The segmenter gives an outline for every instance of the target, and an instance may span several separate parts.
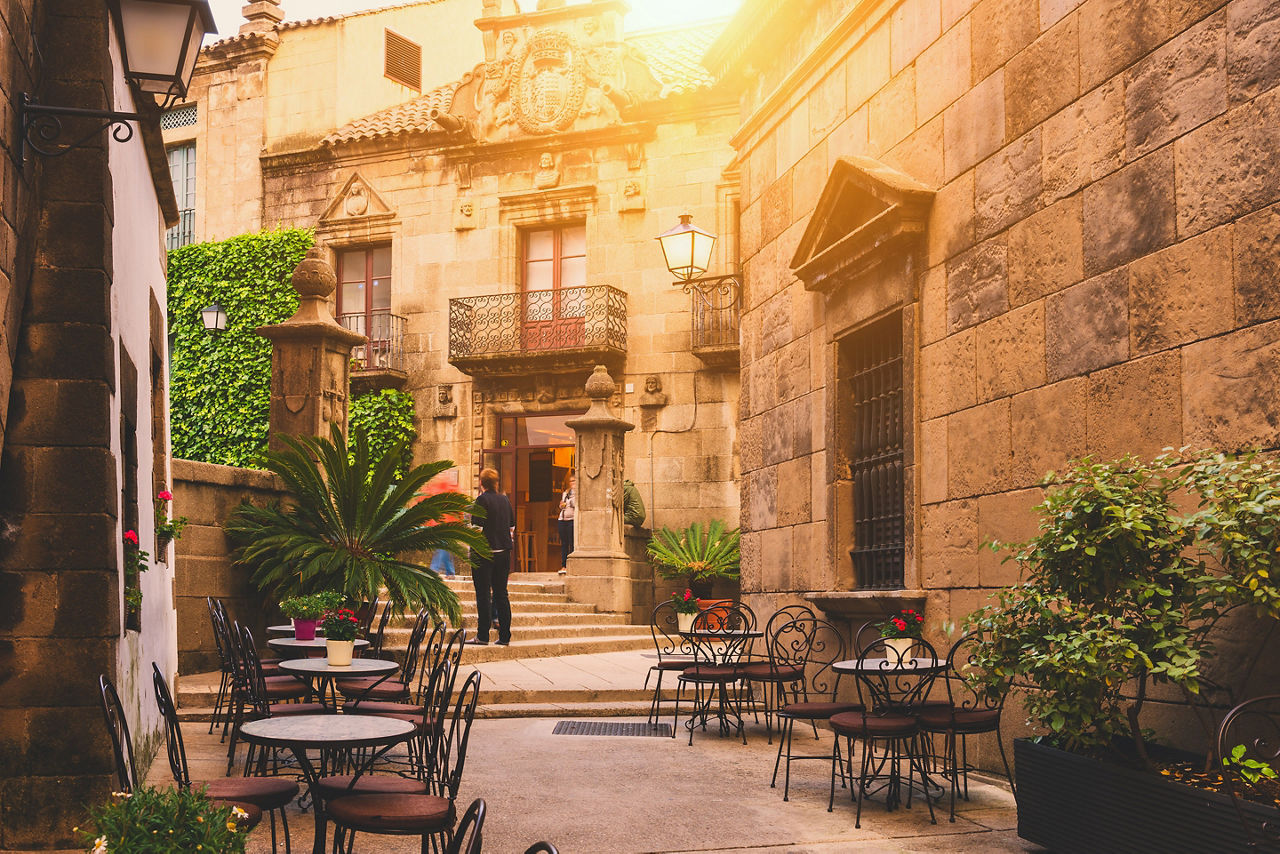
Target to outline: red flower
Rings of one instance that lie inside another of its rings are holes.
[[[138,545],[139,541],[137,533],[132,529],[126,531],[123,536],[124,541],[134,546]]]
[[[164,490],[158,493],[157,498],[164,501],[171,501],[173,496],[172,497],[172,493],[167,490]]]
[[[895,618],[893,622],[895,627],[900,631],[905,630],[907,624],[901,619]]]
[[[922,623],[923,621],[923,617],[918,615],[916,617],[916,621]]]

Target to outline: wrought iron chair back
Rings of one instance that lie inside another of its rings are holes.
[[[1264,774],[1263,766],[1280,773],[1280,694],[1271,694],[1250,699],[1235,706],[1224,717],[1219,728],[1215,745],[1217,760],[1221,765],[1224,779],[1238,818],[1248,837],[1253,851],[1280,852],[1280,827],[1256,815],[1250,814],[1243,806],[1243,787],[1247,781],[1242,773],[1247,767],[1244,763],[1252,761],[1255,773]]]
[[[407,645],[405,663],[402,671],[404,683],[407,687],[413,685],[417,677],[419,665],[421,661],[423,642],[430,627],[430,614],[425,608],[418,611]]]
[[[470,731],[478,701],[481,677],[479,672],[473,670],[459,691],[452,711],[435,752],[435,772],[429,782],[434,794],[454,801],[463,775]],[[443,706],[447,707],[447,697]]]
[[[778,672],[784,669],[804,668],[808,660],[810,648],[816,628],[816,619],[814,614],[805,607],[806,614],[792,610],[804,606],[788,606],[771,616],[765,631],[766,650],[771,671]]]
[[[189,789],[191,785],[189,767],[185,752],[185,748],[175,704],[167,683],[157,664],[153,661],[153,684],[157,706],[165,722],[167,755],[174,782],[182,789]]]
[[[99,685],[101,702],[108,731],[112,741],[113,755],[118,783],[121,791],[131,794],[139,780],[136,769],[129,730],[123,707],[115,687],[111,680],[104,674],[99,676]]]
[[[363,653],[364,657],[375,658],[380,658],[382,653],[385,635],[385,631],[391,616],[392,604],[389,600],[384,606],[375,631],[367,635],[370,644]]]
[[[550,843],[545,841],[541,841],[528,848],[524,854],[559,854],[558,849]]]
[[[224,728],[223,733],[224,739],[229,721],[233,699],[232,694],[235,677],[235,662],[228,644],[226,625],[226,612],[224,604],[220,600],[213,597],[206,598],[220,669],[219,687],[215,700],[214,711],[210,718],[209,733],[222,721]]]
[[[713,606],[696,614],[690,635],[694,651],[694,663],[700,665],[733,665],[741,661],[752,641],[750,633],[755,631],[755,615],[747,606],[734,603]]]
[[[265,678],[253,635],[249,627],[238,624],[239,640],[237,651],[243,673],[245,697],[256,714],[264,718],[270,716],[270,701],[267,694]]]
[[[969,633],[958,639],[948,652],[946,669],[942,675],[948,700],[954,711],[1002,711],[1008,688],[1007,683],[997,689],[988,687],[984,682],[985,672],[977,658],[977,647],[982,637],[976,633]]]
[[[455,829],[444,854],[481,854],[482,848],[482,832],[486,811],[486,802],[482,799],[476,799],[470,805]]]
[[[863,651],[872,643],[881,637],[879,625],[884,621],[876,620],[869,620],[857,627],[852,636],[852,646],[851,650],[855,658],[862,655]]]
[[[915,639],[911,647],[901,652],[888,644],[886,638],[879,638],[867,645],[858,657],[857,686],[860,702],[873,713],[887,711],[898,711],[920,704],[928,695],[934,681],[937,654],[932,645],[922,639]]]
[[[688,658],[694,654],[691,642],[679,633],[678,616],[673,603],[667,599],[656,606],[651,615],[651,632],[659,662],[673,657]]]
[[[807,634],[808,644],[804,663],[805,679],[801,682],[791,684],[795,702],[813,702],[817,701],[836,702],[841,674],[833,669],[834,664],[846,659],[847,649],[843,634],[832,622],[815,617],[792,621],[800,625],[794,630],[783,629],[786,634],[793,634],[802,631]]]

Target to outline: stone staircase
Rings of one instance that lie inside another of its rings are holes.
[[[496,646],[496,631],[491,629],[489,646],[465,646],[462,661],[465,668],[476,667],[484,673],[478,717],[605,716],[647,714],[651,691],[643,688],[645,672],[651,662],[640,654],[654,650],[649,626],[629,625],[626,615],[598,612],[592,604],[570,602],[562,578],[554,574],[513,575],[508,587],[513,612],[511,645]],[[219,674],[188,675],[179,679],[177,700],[181,719],[188,721],[208,720],[213,708]],[[469,577],[460,576],[447,581],[461,602],[464,626],[474,630],[476,622],[474,589]],[[399,618],[388,625],[384,647],[402,660],[411,628],[411,618]],[[616,678],[598,678],[601,671],[617,672]],[[669,692],[664,682],[664,694],[674,696],[674,678]],[[590,673],[590,678],[576,679],[577,672]]]

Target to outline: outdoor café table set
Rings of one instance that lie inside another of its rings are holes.
[[[318,784],[320,779],[340,768],[351,765],[357,779],[393,747],[413,738],[418,728],[410,721],[372,715],[340,714],[334,704],[330,713],[271,717],[245,722],[241,728],[241,737],[263,748],[284,748],[292,753],[305,780],[314,809],[315,835],[313,854],[323,854],[326,846],[327,819]],[[319,682],[322,701],[327,693],[323,686],[332,679],[346,677],[381,676],[388,677],[400,668],[395,662],[376,659],[353,659],[350,665],[330,666],[325,658],[299,658],[281,661],[282,670],[311,682]],[[269,641],[273,646],[287,650],[306,648],[315,643],[287,638]],[[324,640],[318,639],[319,648],[323,648]],[[318,762],[311,757],[318,752]]]

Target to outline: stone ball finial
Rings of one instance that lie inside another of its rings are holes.
[[[308,250],[305,257],[294,270],[291,281],[294,288],[303,298],[326,298],[336,289],[336,274],[332,266],[328,261],[326,251],[318,245]]]
[[[591,375],[585,383],[585,391],[588,397],[596,401],[605,401],[612,397],[616,391],[616,385],[605,365],[596,365]]]

